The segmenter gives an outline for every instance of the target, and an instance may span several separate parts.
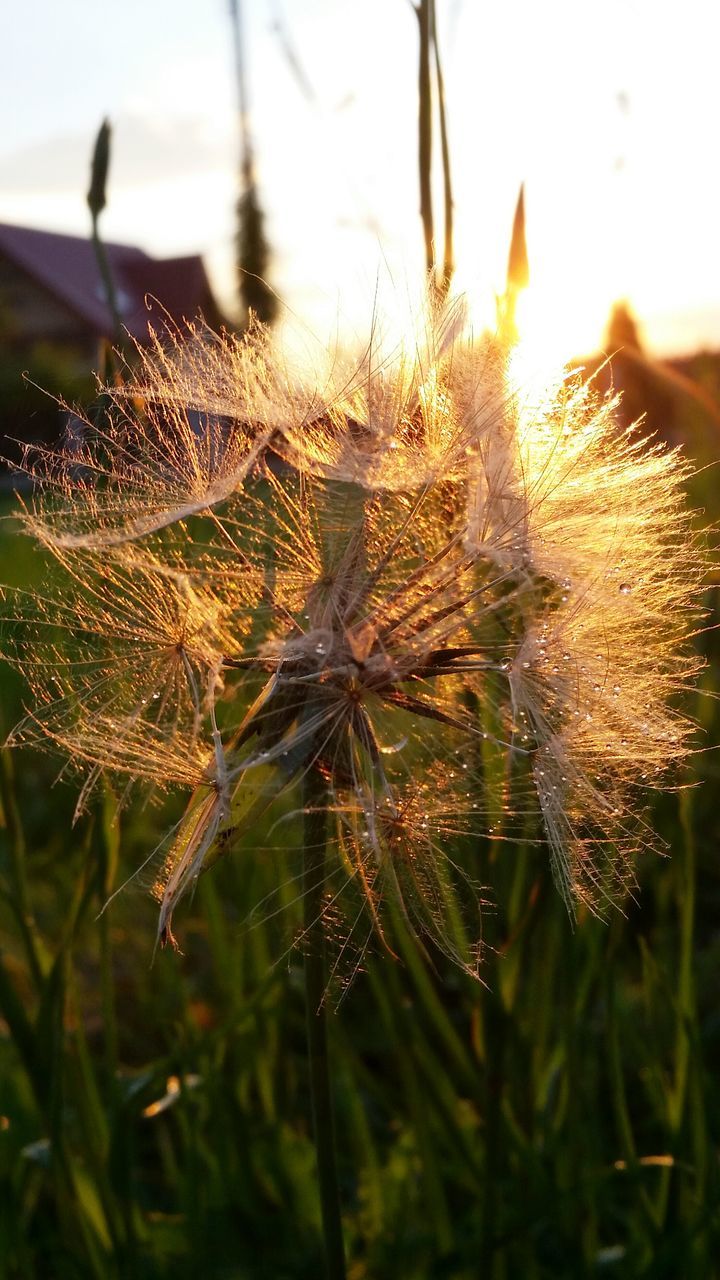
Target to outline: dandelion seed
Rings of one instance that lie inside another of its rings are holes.
[[[8,594],[5,653],[28,676],[35,702],[14,738],[50,743],[88,770],[86,788],[107,768],[135,781],[194,789],[185,818],[164,853],[154,883],[162,939],[172,940],[172,913],[197,877],[310,772],[318,778],[334,834],[321,905],[354,972],[371,932],[389,951],[388,922],[394,917],[473,973],[478,965],[478,889],[452,853],[458,836],[484,830],[501,839],[510,801],[482,793],[482,752],[510,752],[523,805],[534,795],[560,890],[570,905],[580,899],[598,909],[632,878],[632,854],[648,840],[634,818],[641,768],[657,777],[687,751],[689,729],[673,703],[696,669],[684,643],[704,567],[681,498],[687,467],[677,458],[617,430],[613,406],[576,377],[563,380],[529,408],[510,384],[502,353],[463,334],[461,308],[429,315],[411,347],[384,351],[375,331],[359,361],[336,353],[317,371],[290,360],[259,327],[240,342],[196,331],[142,354],[139,371],[113,399],[110,424],[103,434],[89,430],[77,453],[35,460],[36,495],[23,520],[59,566],[58,586],[44,599]]]

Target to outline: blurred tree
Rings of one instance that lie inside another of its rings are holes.
[[[583,368],[603,393],[619,392],[621,397],[617,412],[620,423],[626,427],[641,421],[645,432],[656,435],[672,446],[682,446],[698,464],[716,463],[720,425],[719,381],[717,371],[720,363],[717,354],[671,360],[657,359],[647,351],[641,327],[628,301],[623,299],[613,303],[606,327],[603,352],[579,358],[574,364]]]
[[[641,340],[639,326],[634,314],[627,301],[619,300],[613,304],[607,326],[606,333],[606,345],[611,352],[619,349],[639,351],[644,350],[644,344]]]
[[[241,192],[237,205],[237,224],[236,245],[239,295],[245,313],[254,312],[263,323],[271,325],[277,315],[278,303],[276,295],[266,279],[270,253],[264,227],[264,216],[260,203],[254,168],[254,153],[250,130],[248,97],[243,48],[242,21],[240,0],[230,0],[230,9],[233,31],[240,128],[240,164]]]

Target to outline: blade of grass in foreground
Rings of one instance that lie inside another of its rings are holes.
[[[327,832],[327,795],[324,779],[310,766],[304,779],[304,853],[303,886],[307,1039],[313,1115],[325,1250],[325,1263],[328,1280],[344,1280],[346,1272],[336,1157],[330,1071],[328,1057],[325,948],[323,902],[324,874]]]

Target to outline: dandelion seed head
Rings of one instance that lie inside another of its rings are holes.
[[[28,678],[34,701],[15,737],[53,746],[86,770],[86,791],[104,769],[135,781],[192,791],[186,814],[153,871],[162,938],[171,937],[172,914],[201,871],[239,842],[311,770],[322,780],[333,833],[323,910],[334,923],[339,952],[356,968],[371,935],[390,952],[392,916],[472,973],[477,967],[481,891],[455,848],[481,831],[497,842],[508,838],[516,810],[536,807],[558,886],[569,906],[580,900],[599,911],[632,881],[634,855],[653,841],[637,819],[639,793],[685,759],[692,735],[677,702],[698,668],[685,637],[695,624],[704,560],[683,502],[684,461],[616,426],[615,406],[578,375],[564,376],[530,399],[514,384],[507,351],[466,331],[460,306],[428,311],[411,341],[387,346],[376,324],[360,354],[331,350],[315,361],[290,356],[258,325],[240,340],[192,329],[145,350],[124,386],[110,389],[102,429],[87,422],[71,449],[27,462],[37,487],[23,521],[57,566],[54,587],[44,596],[7,595],[4,652]],[[494,751],[509,760],[507,795],[494,790],[485,764]]]

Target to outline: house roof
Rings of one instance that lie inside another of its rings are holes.
[[[213,323],[219,314],[201,258],[197,255],[174,258],[155,259],[136,247],[111,243],[104,243],[116,290],[121,323],[140,342],[148,340],[148,323],[161,323],[168,318],[175,322],[195,318],[201,309]],[[0,223],[0,252],[68,307],[99,337],[112,335],[113,326],[92,242],[84,238]]]

